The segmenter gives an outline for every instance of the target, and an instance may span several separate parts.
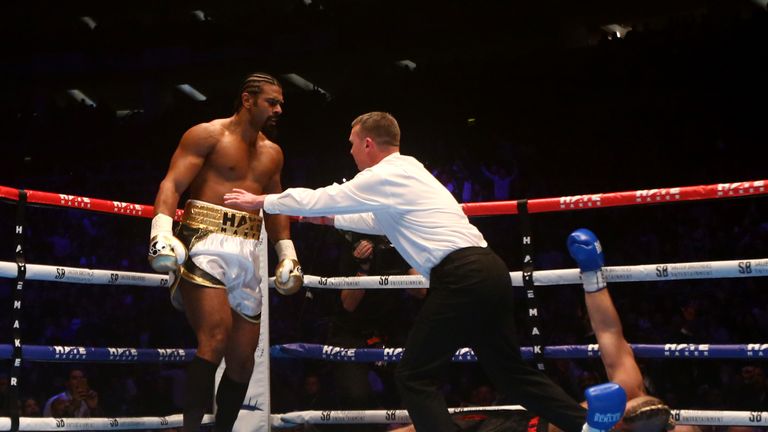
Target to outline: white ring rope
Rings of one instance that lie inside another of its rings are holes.
[[[20,417],[19,431],[106,430],[129,430],[178,428],[182,426],[182,414],[176,414],[166,417],[84,418]],[[359,411],[343,410],[327,411],[302,411],[270,415],[270,422],[273,427],[291,427],[301,424],[387,424],[410,423],[410,418],[406,410],[363,410]],[[768,412],[751,411],[736,411],[672,410],[672,415],[677,424],[707,426],[768,426]],[[518,405],[505,406],[449,408],[450,414],[466,412],[517,410],[525,409]],[[11,424],[10,418],[0,416],[0,431],[9,431]],[[203,425],[213,425],[214,415],[206,415],[203,420]]]
[[[301,411],[283,414],[272,414],[272,426],[279,427],[294,426],[298,424],[388,424],[407,423],[411,422],[406,410],[376,410],[354,411],[336,410],[338,411]],[[742,426],[768,426],[768,412],[701,410],[672,410],[672,415],[676,423],[681,425]],[[522,406],[515,405],[511,406],[472,407],[460,408],[449,408],[450,413],[486,411],[523,410]]]
[[[660,281],[726,278],[763,277],[768,276],[768,258],[753,259],[680,263],[654,264],[604,267],[605,279],[610,282]],[[111,270],[95,270],[83,268],[28,264],[26,279],[32,280],[89,284],[153,286],[166,286],[171,282],[169,276],[152,273],[142,273]],[[428,286],[427,280],[420,276],[374,276],[352,277],[323,277],[304,275],[304,285],[308,287],[335,289],[419,288]],[[542,286],[577,284],[581,283],[579,269],[562,269],[534,271],[534,284]],[[16,263],[0,262],[0,278],[15,278],[17,274]],[[522,272],[510,272],[513,286],[523,286]],[[270,286],[273,286],[273,278],[270,278]]]
[[[26,264],[26,280],[46,281],[70,283],[114,285],[126,285],[160,287],[168,286],[172,281],[170,276],[156,273],[144,273],[109,270],[96,270],[84,268],[30,264]],[[0,262],[0,278],[17,278],[17,263],[5,262]]]
[[[410,418],[407,410],[354,410],[300,411],[273,415],[272,426],[294,426],[298,424],[387,424],[410,423]],[[507,410],[518,411],[526,409],[519,405],[510,405],[506,406],[475,407],[467,408],[448,408],[449,413],[453,414],[468,411],[476,412],[483,411],[502,411]],[[276,424],[274,417],[278,418],[280,422]]]
[[[641,265],[628,266],[604,267],[605,279],[610,282],[658,281],[725,278],[758,277],[768,276],[768,259],[739,260]],[[321,277],[305,275],[304,286],[333,289],[362,288],[366,289],[385,288],[403,288],[428,287],[426,280],[420,276],[375,276],[353,277]],[[579,269],[562,269],[560,270],[533,271],[534,285],[556,285],[581,284]],[[523,286],[522,272],[510,272],[513,286]]]
[[[135,417],[113,418],[73,418],[35,417],[20,417],[19,426],[19,431],[60,431],[67,430],[71,431],[78,430],[138,430],[180,428],[183,424],[183,414],[175,414],[164,417]],[[10,418],[0,416],[0,431],[9,431],[11,424]],[[209,414],[204,416],[202,425],[214,425],[214,416]]]

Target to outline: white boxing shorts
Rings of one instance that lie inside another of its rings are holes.
[[[231,308],[249,321],[259,322],[262,303],[261,284],[262,280],[258,254],[261,243],[260,239],[262,219],[258,214],[235,210],[197,200],[187,200],[182,220],[176,235],[189,249],[189,258],[180,268],[180,277],[197,285],[214,288],[226,289]],[[180,307],[180,297],[173,286],[171,295],[174,306]]]

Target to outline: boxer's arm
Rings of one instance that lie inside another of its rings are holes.
[[[625,390],[629,399],[645,394],[642,376],[630,346],[624,336],[620,320],[607,288],[593,293],[585,292],[585,302],[592,327],[597,339],[603,363],[609,380],[618,384]]]
[[[567,245],[569,252],[579,266],[581,273],[588,315],[599,346],[603,363],[610,381],[617,383],[624,389],[629,397],[633,398],[644,394],[643,379],[631,348],[624,337],[621,322],[608,291],[602,269],[604,264],[603,249],[595,234],[587,229],[582,228],[575,231],[568,236]]]
[[[183,136],[172,158],[169,169],[159,188],[154,208],[155,215],[152,220],[150,234],[150,245],[148,253],[148,260],[153,269],[159,272],[169,272],[174,271],[188,258],[188,252],[185,245],[172,233],[173,220],[180,197],[199,172],[204,163],[207,156],[216,145],[217,140],[209,125],[201,124],[190,129]]]
[[[265,226],[270,242],[274,245],[278,257],[278,261],[275,271],[275,287],[280,294],[287,295],[295,294],[303,285],[303,273],[300,266],[294,244],[290,238],[290,222],[288,216],[264,212]],[[270,142],[268,148],[272,150],[274,173],[268,182],[263,187],[264,192],[270,194],[277,194],[282,192],[281,175],[284,160],[282,150],[275,144]]]
[[[212,130],[212,126],[204,123],[191,128],[183,135],[177,148],[171,160],[170,165],[165,177],[160,184],[154,205],[155,214],[163,214],[173,217],[181,196],[202,168],[206,158],[215,147],[218,140]]]
[[[290,221],[288,216],[285,215],[265,213],[264,212],[265,227],[269,239],[273,244],[280,240],[286,239],[290,239]],[[274,144],[275,152],[275,172],[271,179],[264,187],[264,193],[269,194],[278,194],[283,191],[281,181],[281,173],[284,161],[284,157],[282,152],[278,146]]]

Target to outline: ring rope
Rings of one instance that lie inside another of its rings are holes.
[[[168,275],[153,273],[143,273],[112,270],[96,270],[84,268],[31,264],[27,264],[26,280],[89,284],[118,285],[125,285],[159,287],[167,287],[172,281]],[[16,278],[16,264],[8,262],[0,262],[0,278]]]
[[[768,276],[768,258],[701,262],[654,264],[627,266],[612,266],[603,268],[606,281],[614,283],[621,282],[684,280],[726,278],[761,277]],[[357,289],[429,287],[427,281],[422,276],[373,276],[351,277],[320,277],[305,274],[304,285],[310,287],[333,289]],[[581,284],[579,269],[561,269],[559,270],[540,270],[533,273],[535,285],[558,285]],[[513,286],[523,286],[523,272],[510,272]]]
[[[536,213],[610,207],[653,204],[764,195],[768,194],[766,187],[767,179],[739,182],[692,186],[674,187],[618,192],[613,192],[527,200],[529,213]],[[39,191],[27,190],[29,203],[62,207],[76,208],[86,210],[148,218],[154,217],[154,206]],[[492,202],[463,203],[462,207],[468,216],[483,216],[513,214],[518,212],[517,201],[498,201]],[[0,198],[16,201],[19,197],[19,189],[0,186]],[[179,221],[183,210],[177,209],[174,217]]]
[[[128,430],[177,428],[183,425],[182,413],[163,417],[88,418],[44,418],[20,417],[19,431],[106,430]],[[389,424],[406,423],[411,421],[406,410],[378,410],[350,411],[339,410],[335,411],[300,411],[282,414],[270,414],[270,422],[272,427],[290,427],[299,424]],[[677,424],[705,426],[768,426],[768,412],[746,411],[691,410],[675,409],[671,413]],[[514,406],[475,407],[467,408],[449,408],[450,413],[489,411],[520,410],[525,408]],[[0,416],[0,431],[10,431],[10,418]],[[209,414],[204,416],[203,425],[208,426],[214,424],[214,416]]]
[[[665,344],[629,344],[637,358],[692,359],[740,359],[765,360],[768,356],[768,343],[734,344],[702,344],[669,343]],[[293,343],[272,346],[270,350],[271,358],[300,358],[333,361],[373,363],[374,362],[399,362],[405,349],[400,347],[380,348],[346,348],[319,344]],[[543,354],[546,359],[575,359],[600,358],[599,344],[590,344],[586,345],[543,346]],[[456,362],[476,362],[477,357],[471,348],[459,348],[451,359]],[[526,361],[534,358],[534,347],[521,347],[519,352]]]
[[[368,410],[366,411],[301,411],[283,414],[272,415],[272,425],[279,427],[295,426],[297,424],[381,424],[406,423],[410,421],[407,411],[403,410]],[[768,426],[768,412],[701,410],[676,409],[672,411],[672,416],[677,424],[685,425],[738,426]],[[494,406],[488,407],[449,408],[450,413],[485,411],[519,410],[524,408],[517,406]],[[279,418],[280,423],[275,423],[275,417]]]
[[[180,363],[190,361],[194,356],[196,349],[169,348],[93,347],[24,345],[22,358],[29,361],[52,362],[130,363]],[[734,344],[700,344],[670,343],[666,344],[630,344],[636,358],[692,359],[740,359],[765,360],[768,356],[768,343]],[[334,361],[359,362],[399,362],[405,349],[400,347],[380,348],[347,348],[318,344],[292,343],[270,347],[270,355],[274,358],[301,358]],[[543,354],[546,359],[574,359],[599,358],[600,354],[597,343],[586,345],[543,346]],[[453,356],[453,362],[475,362],[477,358],[471,348],[460,348]],[[0,344],[0,360],[7,360],[11,358],[13,347],[9,344]],[[534,347],[521,347],[520,351],[523,358],[529,360],[533,358]]]
[[[298,424],[383,424],[410,423],[410,417],[406,410],[399,409],[397,410],[331,410],[321,411],[307,410],[275,415],[281,423],[277,424],[273,423],[272,426],[294,426]],[[504,405],[500,406],[461,408],[448,408],[450,415],[463,412],[514,411],[526,410],[521,405]]]
[[[682,280],[727,278],[762,277],[768,276],[768,258],[755,259],[678,263],[654,264],[604,267],[605,278],[609,283],[626,282]],[[31,264],[27,264],[26,280],[89,284],[149,286],[158,287],[168,286],[171,281],[168,275],[110,270],[97,270],[82,268]],[[324,277],[304,275],[304,285],[308,287],[332,289],[374,289],[378,288],[395,289],[429,287],[426,279],[420,276],[400,276]],[[534,271],[534,285],[565,285],[581,283],[579,269],[560,269]],[[10,262],[0,262],[0,278],[15,278],[17,273],[17,264]],[[513,286],[523,286],[522,272],[510,272]],[[270,278],[270,287],[274,287],[274,278]]]
[[[583,210],[597,208],[665,203],[762,195],[768,193],[766,189],[766,180],[751,181],[682,187],[662,188],[655,189],[591,194],[527,200],[527,213],[538,213],[577,210]],[[465,203],[461,205],[468,216],[506,215],[518,213],[518,201],[498,201],[494,202]]]
[[[25,344],[22,349],[22,359],[31,361],[50,362],[82,362],[105,363],[178,363],[191,361],[196,353],[196,349],[170,348],[93,347],[75,346],[65,346],[57,345],[53,346],[29,345]],[[8,344],[0,344],[0,360],[6,360],[11,358],[12,346]]]
[[[183,424],[183,417],[181,413],[163,417],[134,417],[112,418],[73,418],[35,417],[20,417],[19,431],[59,431],[68,430],[72,431],[95,430],[138,430],[180,428]],[[0,417],[0,431],[10,430],[10,418]],[[202,425],[206,426],[213,425],[215,420],[213,415],[204,415]]]

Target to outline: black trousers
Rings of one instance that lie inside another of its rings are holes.
[[[525,363],[521,357],[513,316],[514,296],[508,269],[502,260],[488,248],[471,247],[454,251],[431,271],[429,294],[409,334],[403,357],[396,372],[396,382],[403,402],[418,432],[450,432],[459,430],[448,414],[445,399],[439,391],[438,378],[448,365],[453,354],[464,342],[473,348],[483,369],[499,391],[503,392],[518,403],[565,431],[580,431],[586,419],[586,410],[544,374]]]

